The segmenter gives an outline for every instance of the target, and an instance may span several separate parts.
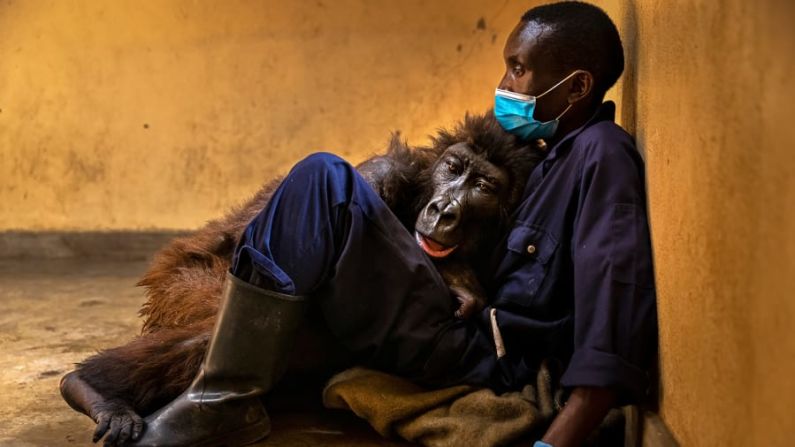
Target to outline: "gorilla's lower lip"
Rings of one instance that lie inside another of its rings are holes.
[[[415,238],[421,248],[430,256],[436,258],[443,258],[451,254],[458,246],[446,247],[441,244],[415,231]]]

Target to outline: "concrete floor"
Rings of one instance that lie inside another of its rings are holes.
[[[58,392],[58,379],[79,361],[100,349],[125,343],[138,332],[140,323],[136,313],[143,300],[142,290],[133,286],[147,265],[140,262],[57,260],[49,261],[18,261],[0,260],[0,446],[40,446],[89,445],[94,426],[90,419],[71,410],[62,400]],[[365,423],[350,414],[310,407],[272,413],[273,433],[263,446],[328,446],[407,445],[382,439]]]

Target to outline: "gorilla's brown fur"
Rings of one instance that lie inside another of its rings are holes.
[[[141,335],[126,345],[102,351],[78,364],[77,375],[105,398],[129,403],[138,414],[145,415],[167,403],[187,388],[199,369],[218,310],[222,287],[237,241],[245,227],[268,202],[281,180],[276,178],[265,186],[249,201],[220,219],[211,221],[193,234],[175,239],[156,254],[150,268],[138,284],[146,289],[147,301],[139,312],[144,321]],[[466,142],[476,154],[484,154],[489,162],[507,170],[511,179],[509,198],[501,204],[503,221],[520,198],[526,177],[542,156],[535,144],[527,146],[502,130],[491,113],[475,116],[469,115],[452,131],[439,130],[429,147],[410,148],[394,134],[386,154],[374,157],[356,167],[409,229],[430,193],[426,185],[434,164],[451,144]]]

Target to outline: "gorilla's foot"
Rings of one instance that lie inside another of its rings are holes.
[[[87,383],[79,377],[75,370],[62,377],[60,384],[60,391],[63,398],[71,408],[88,416],[98,424],[93,436],[93,442],[97,442],[105,436],[105,445],[123,444],[129,440],[135,440],[140,437],[143,427],[143,420],[134,410],[130,404],[120,399],[107,399],[96,391]]]

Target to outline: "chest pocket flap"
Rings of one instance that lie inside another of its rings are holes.
[[[513,252],[525,256],[529,259],[533,259],[542,264],[546,264],[556,251],[559,242],[546,231],[538,227],[530,226],[518,226],[511,231],[507,243],[508,249]]]
[[[531,305],[539,299],[538,293],[547,278],[549,263],[556,251],[559,244],[553,236],[543,229],[533,226],[518,226],[512,230],[508,238],[507,247],[516,257],[515,269],[510,275],[507,288],[503,289],[505,299],[524,306]]]

